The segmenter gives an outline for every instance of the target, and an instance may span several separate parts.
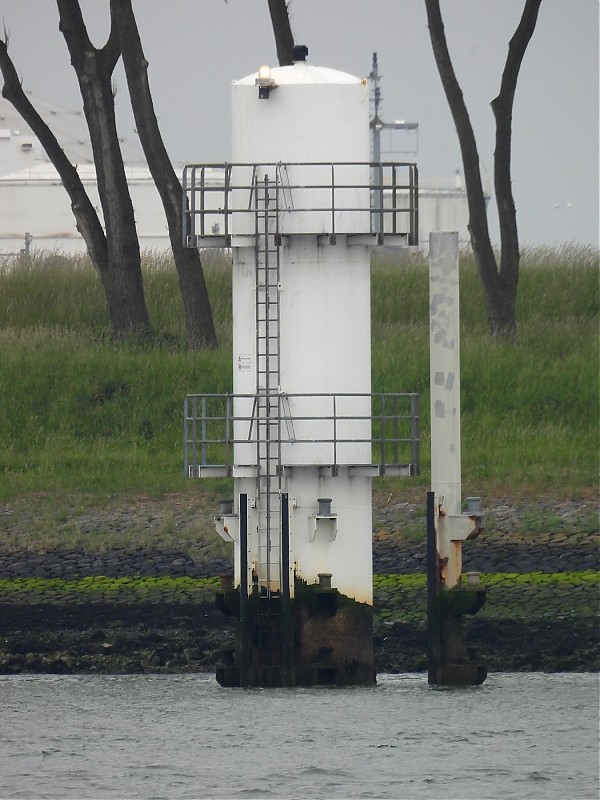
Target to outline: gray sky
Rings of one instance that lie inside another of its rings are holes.
[[[599,0],[543,0],[538,23],[521,68],[513,117],[513,183],[521,240],[525,244],[583,243],[598,246],[599,110]],[[266,0],[133,0],[149,68],[150,83],[165,142],[174,162],[227,160],[229,156],[230,82],[257,70],[262,63],[277,64]],[[308,45],[310,63],[340,69],[364,78],[370,72],[372,52],[378,51],[383,96],[382,117],[387,121],[399,119],[420,122],[418,162],[422,179],[450,178],[462,168],[456,135],[431,52],[423,0],[291,0],[291,17],[296,42]],[[509,40],[520,18],[524,0],[444,0],[442,7],[450,50],[477,136],[481,164],[490,187],[493,163],[494,125],[489,103],[497,94]],[[0,0],[0,18],[10,35],[9,50],[26,88],[39,97],[73,110],[81,107],[78,86],[59,27],[55,0]],[[108,29],[108,0],[80,0],[90,36],[96,45],[103,45]],[[118,118],[121,135],[136,141],[123,72],[116,72]],[[489,208],[492,237],[498,240],[494,202]]]

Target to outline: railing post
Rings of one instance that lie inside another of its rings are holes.
[[[227,243],[229,238],[229,196],[231,181],[231,165],[226,162],[225,161],[224,168],[224,233]]]
[[[205,166],[202,166],[201,170],[200,187],[199,191],[200,193],[200,235],[203,239],[205,235]]]
[[[188,209],[187,184],[187,179],[188,167],[186,166],[183,171],[182,178],[182,185],[181,208],[182,218],[183,222],[182,227],[182,243],[183,247],[187,247],[189,244],[188,238],[190,234],[189,212]]]
[[[386,459],[385,456],[385,398],[384,394],[380,394],[380,446],[381,450],[380,457],[380,461],[383,469],[385,470]]]
[[[205,466],[207,462],[207,458],[206,441],[207,436],[206,421],[206,398],[202,396],[201,410],[202,408],[201,417],[201,465]]]
[[[285,410],[283,404],[283,397],[280,391],[278,392],[277,399],[277,462],[280,466],[282,462],[282,418],[285,413]]]
[[[330,242],[335,243],[336,232],[335,231],[335,166],[332,162],[331,167],[331,229]]]
[[[411,208],[413,208],[413,212],[411,214],[411,240],[410,244],[417,246],[419,245],[419,203],[418,180],[418,168],[416,164],[413,164],[410,171],[411,181]]]
[[[420,398],[418,394],[411,394],[410,399],[411,431],[411,474],[416,475],[420,475]]]
[[[194,473],[194,477],[197,477],[197,467],[198,463],[197,450],[197,397],[194,396],[192,404],[192,431],[191,435],[192,441],[192,453]]]
[[[385,232],[384,227],[384,177],[383,166],[380,162],[378,165],[379,179],[378,194],[377,223],[376,227],[377,239],[377,244],[383,244]]]
[[[195,246],[196,238],[196,166],[192,166],[192,171],[190,191],[190,240],[193,246]]]
[[[183,431],[184,443],[184,477],[189,478],[189,469],[188,446],[188,400],[187,396],[184,400],[184,427]]]
[[[333,465],[337,467],[337,415],[336,394],[332,395],[333,405]]]
[[[231,394],[226,394],[225,419],[225,460],[228,474],[232,474],[231,442],[230,437],[231,406]]]
[[[392,165],[392,232],[393,236],[397,234],[397,217],[399,212],[398,209],[397,184],[397,170],[395,165]]]

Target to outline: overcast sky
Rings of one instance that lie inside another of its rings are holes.
[[[528,244],[584,243],[598,246],[599,118],[599,0],[543,0],[538,24],[523,63],[517,89],[513,121],[513,180],[521,242]],[[165,142],[174,162],[220,161],[229,159],[230,82],[256,71],[262,63],[277,64],[266,0],[133,0],[149,68],[150,83]],[[431,52],[423,0],[290,0],[291,19],[296,42],[309,46],[309,63],[336,68],[364,78],[370,71],[373,50],[378,52],[383,94],[382,116],[387,122],[398,119],[419,122],[419,149],[416,157],[422,179],[449,179],[462,168],[456,135]],[[509,39],[520,18],[524,0],[444,0],[442,7],[450,50],[475,130],[484,177],[491,188],[494,124],[489,103],[497,94]],[[71,110],[81,108],[78,87],[59,28],[55,0],[0,0],[0,18],[10,35],[9,50],[27,91]],[[103,44],[108,30],[108,0],[82,0],[81,5],[91,38],[97,46]],[[122,135],[136,141],[123,72],[116,72],[118,118]],[[490,205],[491,236],[497,240],[495,204]]]

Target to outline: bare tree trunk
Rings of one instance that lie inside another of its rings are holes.
[[[510,178],[512,106],[520,64],[534,29],[541,0],[526,0],[521,22],[510,44],[509,53],[503,75],[501,93],[492,104],[496,118],[495,191],[498,208],[501,234],[501,264],[499,269],[490,239],[476,141],[461,89],[456,77],[449,54],[438,0],[425,0],[429,30],[433,53],[457,132],[463,163],[469,211],[469,232],[488,306],[488,327],[493,335],[505,334],[512,335],[516,330],[516,304],[519,268],[519,249],[515,209]]]
[[[117,134],[112,83],[112,74],[120,53],[118,39],[113,26],[104,47],[98,50],[90,43],[78,0],[57,0],[60,20],[60,29],[64,36],[79,83],[93,151],[99,194],[104,216],[107,244],[107,269],[104,285],[114,335],[119,338],[150,332],[150,322],[145,302],[141,269],[140,254],[133,209]]]
[[[216,346],[217,340],[209,298],[199,253],[196,249],[184,247],[183,241],[182,198],[182,188],[173,168],[162,139],[152,101],[147,72],[148,63],[145,59],[133,10],[131,0],[110,0],[112,24],[117,32],[137,129],[149,168],[162,201],[168,225],[170,240],[178,275],[180,292],[182,298],[189,346],[194,348]]]
[[[498,330],[515,328],[514,309],[516,305],[520,258],[516,213],[512,190],[511,169],[512,113],[517,80],[521,64],[527,47],[535,28],[541,0],[526,0],[521,20],[509,44],[509,50],[502,77],[500,92],[491,104],[496,123],[496,134],[494,160],[494,180],[498,211],[501,247],[499,277],[503,292],[513,310],[512,315],[494,321]]]
[[[284,0],[268,0],[268,4],[276,43],[277,53],[279,64],[281,66],[291,65],[293,61],[293,53],[294,41],[289,18],[288,3]]]

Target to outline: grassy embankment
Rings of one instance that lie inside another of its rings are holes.
[[[21,546],[82,546],[82,532],[64,522],[79,513],[113,504],[135,505],[149,498],[205,508],[207,528],[218,497],[231,494],[229,481],[187,482],[182,475],[182,404],[186,392],[225,392],[231,389],[231,339],[230,266],[225,259],[206,258],[205,269],[221,346],[216,351],[192,352],[186,349],[181,305],[174,271],[165,260],[151,255],[145,259],[145,282],[148,306],[156,334],[152,342],[119,345],[111,342],[103,295],[88,260],[40,254],[0,273],[0,501],[16,513],[30,509],[31,525],[19,533]],[[532,250],[523,254],[518,306],[519,332],[516,342],[494,341],[488,337],[482,288],[471,257],[461,262],[462,390],[463,474],[468,493],[488,497],[549,495],[558,498],[595,497],[598,475],[598,254],[594,250],[567,247],[557,250]],[[428,328],[427,263],[421,256],[376,260],[372,269],[373,391],[416,391],[422,393],[423,475],[411,481],[386,479],[376,485],[376,491],[423,492],[429,481],[428,424]],[[172,525],[143,535],[162,541],[177,537]],[[89,532],[85,534],[86,547],[108,546],[110,538],[99,544]]]

